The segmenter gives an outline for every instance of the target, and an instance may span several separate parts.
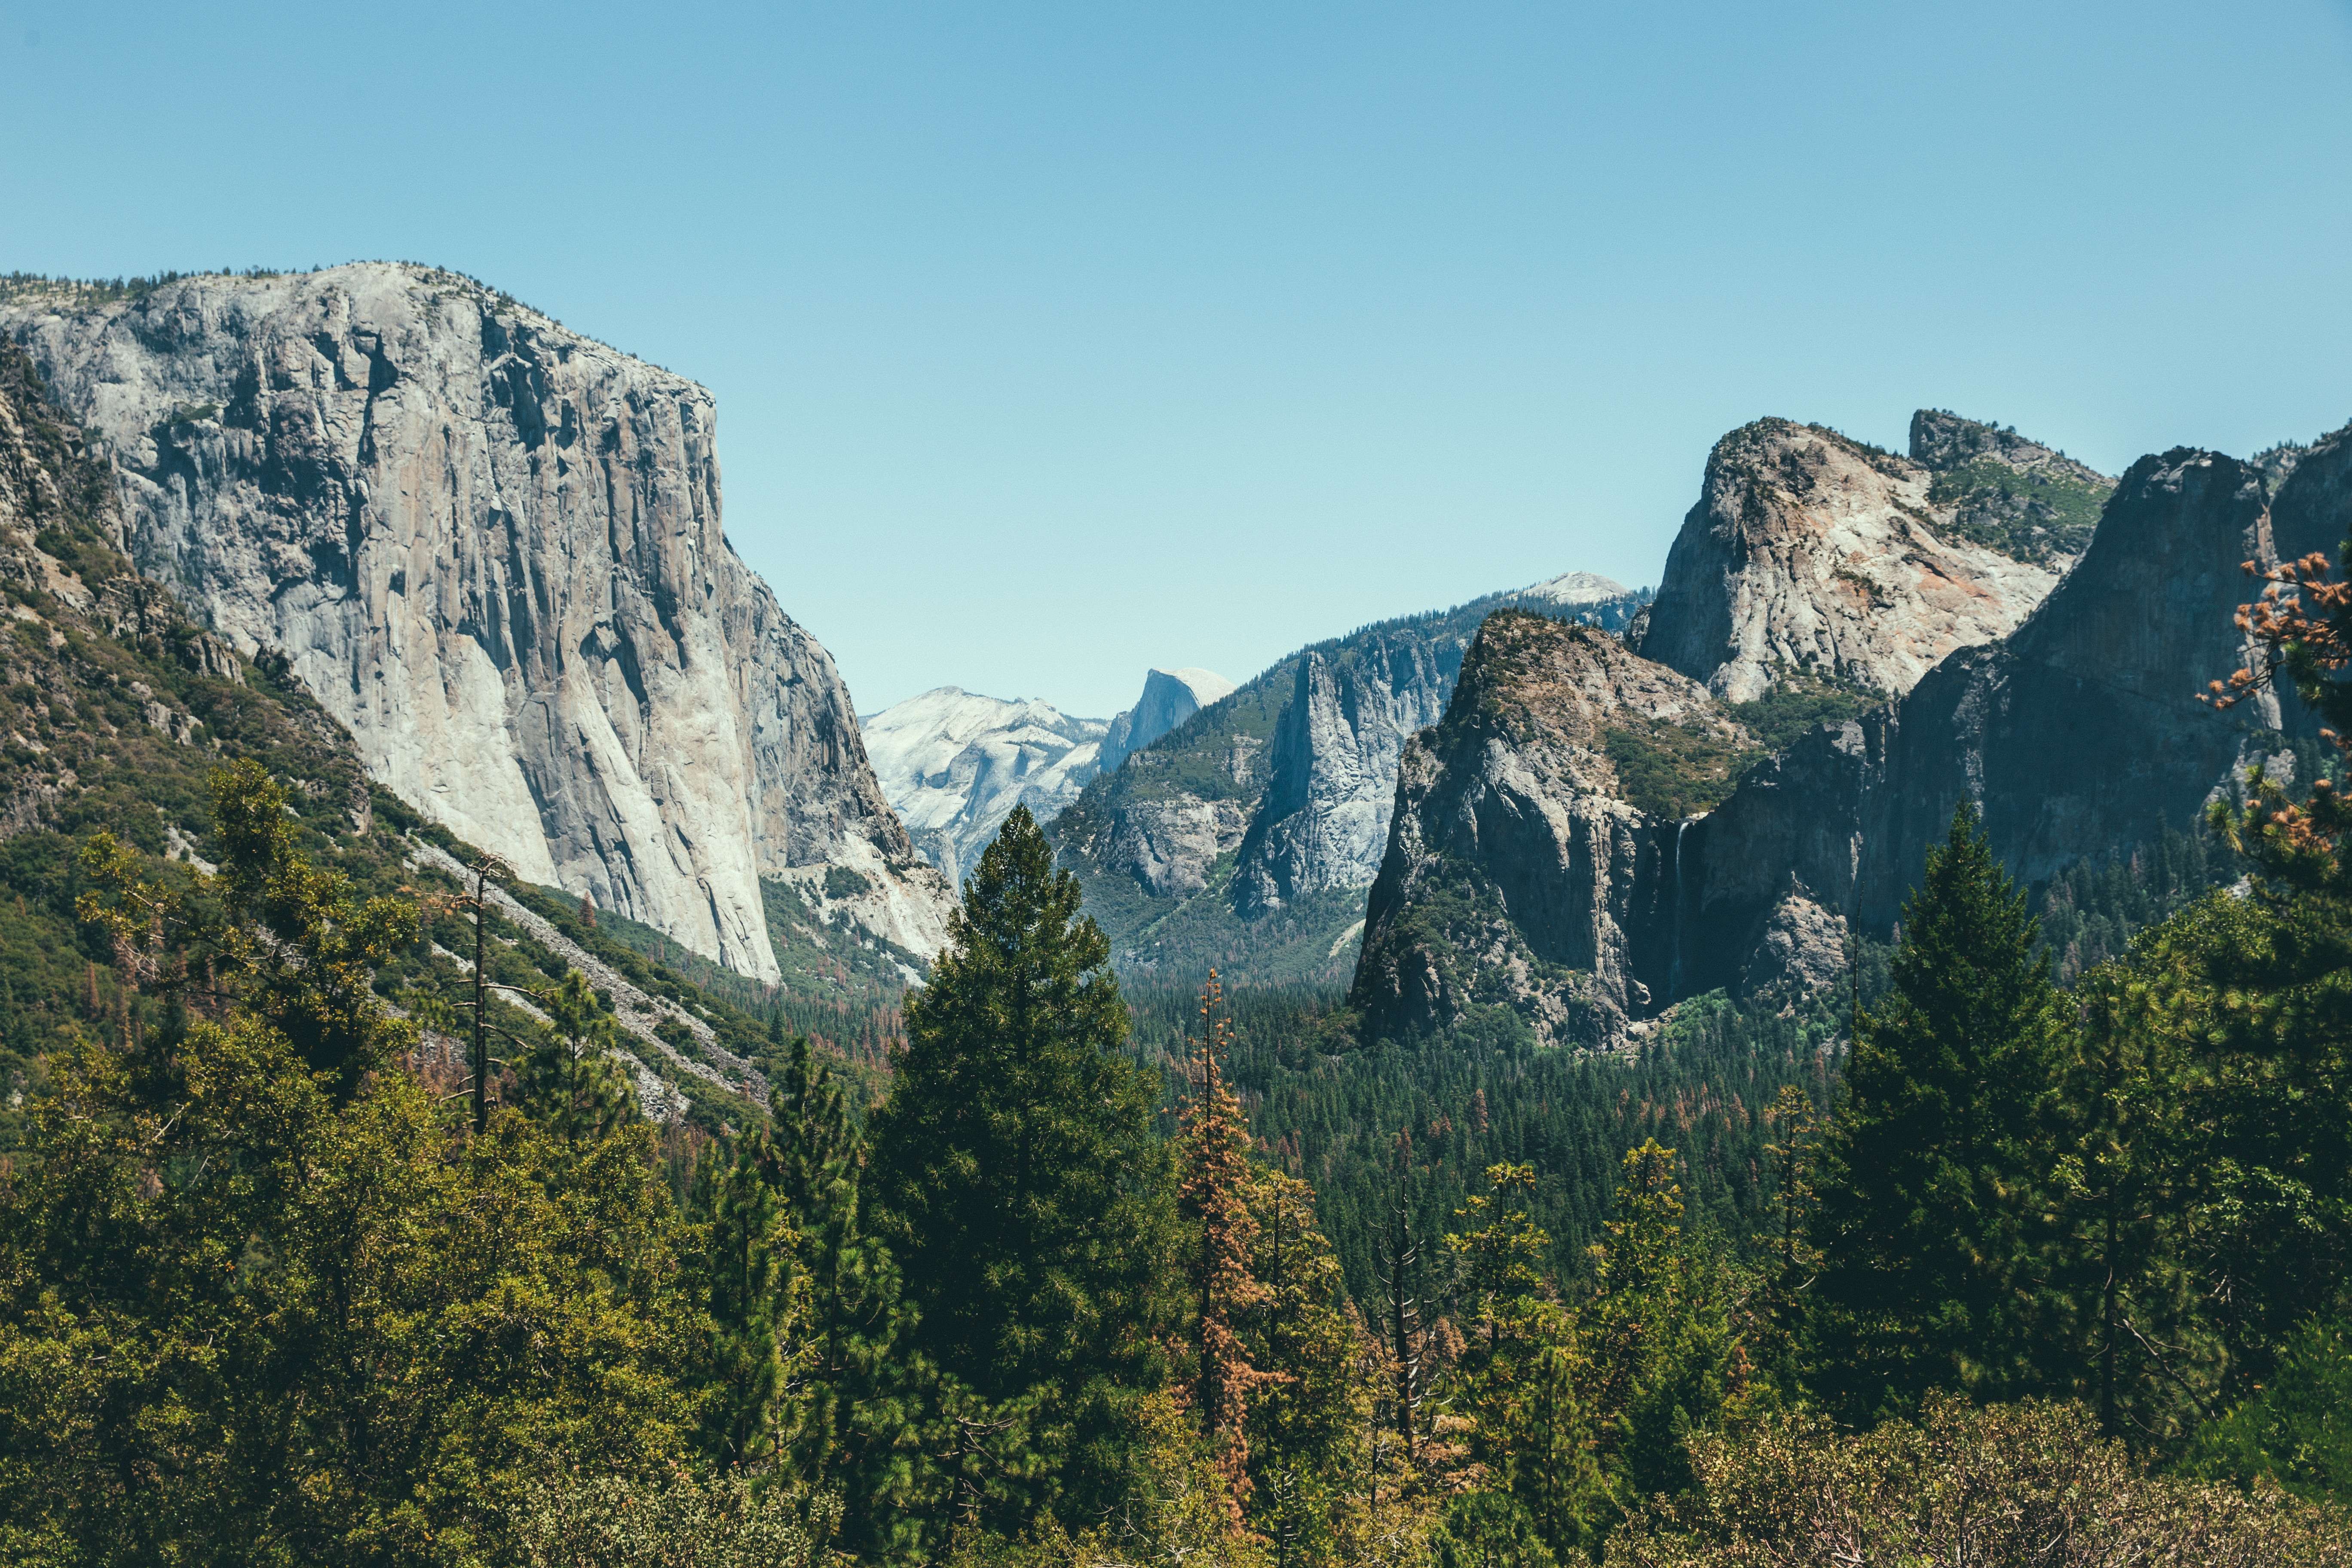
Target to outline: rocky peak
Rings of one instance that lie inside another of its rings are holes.
[[[27,348],[58,400],[108,455],[122,498],[125,551],[246,652],[274,649],[354,736],[370,773],[425,814],[509,860],[524,878],[591,897],[753,977],[777,979],[759,879],[821,879],[829,866],[858,872],[873,890],[856,911],[880,935],[923,954],[940,946],[952,891],[917,857],[869,769],[848,696],[829,657],[736,555],[723,534],[714,402],[706,389],[582,336],[457,274],[405,264],[361,264],[304,275],[180,279],[139,298],[96,304],[33,293],[0,305],[0,331]]]
[[[1402,757],[1390,842],[1367,906],[1364,942],[1350,998],[1367,1037],[1402,1039],[1455,1026],[1476,1005],[1507,1005],[1547,1045],[1615,1041],[1671,983],[1671,959],[1654,940],[1682,826],[1659,821],[1625,799],[1633,770],[1689,765],[1701,757],[1727,768],[1754,746],[1698,682],[1634,654],[1608,633],[1523,612],[1499,611],[1486,619],[1467,656],[1443,722],[1415,737]]]
[[[1970,420],[1938,409],[1916,412],[1910,432],[1911,457],[1934,472],[1927,498],[1946,534],[2063,574],[2086,549],[2115,481],[2062,453],[2017,435],[2014,430]]]
[[[1892,696],[1906,691],[1949,652],[2000,637],[2021,622],[2057,581],[2057,571],[1951,534],[1929,494],[1936,475],[1926,466],[1822,428],[1770,417],[1736,430],[1719,441],[1707,460],[1701,499],[1685,517],[1639,644],[1643,656],[1703,681],[1719,698],[1740,703],[1764,697],[1783,668]]]
[[[2110,488],[2114,481],[2062,453],[2015,433],[2014,429],[1970,420],[1946,410],[1916,410],[1909,429],[1909,456],[1913,461],[1937,472],[1954,470],[1978,459],[1990,459],[2021,473],[2045,473],[2063,476],[2089,484]]]
[[[1168,734],[1198,711],[1235,692],[1235,685],[1215,673],[1194,666],[1175,669],[1150,669],[1137,705],[1112,719],[1100,747],[1100,771],[1114,772],[1126,758]]]
[[[1609,758],[1609,731],[1629,721],[1699,723],[1732,738],[1743,732],[1726,716],[1703,685],[1628,649],[1620,639],[1590,627],[1515,610],[1503,610],[1487,616],[1464,661],[1460,679],[1437,739],[1445,744],[1488,732],[1518,747],[1553,747],[1585,788],[1615,795],[1616,768]]]
[[[1041,700],[994,699],[950,686],[936,689],[861,720],[861,728],[878,781],[920,853],[951,879],[961,880],[1016,805],[1026,805],[1040,824],[1050,823],[1097,772],[1097,752],[1108,727],[1103,721],[1071,717]]]

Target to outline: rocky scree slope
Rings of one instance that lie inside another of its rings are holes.
[[[1762,699],[1781,671],[1796,671],[1882,696],[1900,696],[1952,650],[1990,642],[2014,629],[2053,586],[2066,560],[2029,541],[2021,544],[1989,522],[2002,492],[1979,470],[2024,474],[2027,447],[2056,466],[2066,460],[1970,422],[1923,416],[1914,420],[1914,458],[1899,458],[1820,427],[1769,417],[1726,435],[1709,455],[1701,495],[1673,543],[1656,599],[1635,640],[1643,655],[1706,682],[1719,698],[1740,703]],[[2098,478],[2078,465],[2066,465],[2062,477],[2078,490]],[[1954,474],[1959,485],[1940,493],[1936,487]]]
[[[1540,612],[1622,629],[1647,597],[1583,574],[1531,587],[1491,595],[1448,611],[1379,623],[1289,656],[1095,779],[1050,828],[1064,862],[1077,873],[1123,973],[1191,975],[1214,963],[1235,977],[1344,980],[1352,971],[1364,889],[1375,879],[1388,837],[1399,760],[1411,735],[1443,717],[1467,646],[1487,613],[1524,601]]]
[[[1727,767],[1754,742],[1696,680],[1634,655],[1609,633],[1508,609],[1487,616],[1475,636],[1443,722],[1411,740],[1401,762],[1393,826],[1367,908],[1364,943],[1349,1000],[1368,1037],[1407,1039],[1457,1028],[1475,1009],[1504,1007],[1546,1046],[1616,1039],[1672,987],[1672,954],[1658,935],[1673,925],[1673,836],[1630,803],[1614,753],[1627,728],[1675,732]]]
[[[815,885],[835,867],[862,879],[850,912],[881,937],[924,954],[940,946],[952,889],[916,856],[867,765],[849,698],[829,658],[735,554],[722,533],[714,405],[707,390],[579,335],[455,274],[403,264],[362,264],[292,277],[184,279],[134,299],[89,307],[69,293],[17,295],[0,310],[0,330],[24,347],[112,465],[125,504],[121,543],[143,573],[171,586],[241,650],[276,649],[356,740],[369,773],[435,821],[504,858],[527,879],[583,893],[752,977],[776,979],[760,879]]]

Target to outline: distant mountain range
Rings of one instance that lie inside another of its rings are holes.
[[[944,687],[866,718],[867,746],[885,790],[931,863],[961,875],[1017,803],[1051,826],[1065,859],[1086,881],[1092,911],[1111,933],[1123,968],[1183,967],[1211,950],[1238,974],[1279,973],[1343,978],[1352,963],[1361,893],[1376,874],[1403,739],[1441,714],[1464,646],[1484,613],[1514,603],[1622,630],[1647,598],[1593,574],[1573,573],[1442,613],[1373,626],[1290,656],[1239,688],[1202,668],[1153,669],[1135,707],[1107,722],[1069,718],[1045,703],[988,699]]]
[[[1963,795],[1980,802],[1996,849],[2031,880],[2182,827],[2254,757],[2293,766],[2313,727],[2291,700],[2212,715],[2193,696],[2240,662],[2241,564],[2335,548],[2352,525],[2352,437],[2235,458],[2181,447],[2109,478],[2010,428],[1923,409],[1901,454],[1788,419],[1759,419],[1717,443],[1654,595],[1580,572],[1310,644],[1236,686],[1197,667],[1149,670],[1135,705],[1106,721],[943,687],[859,721],[830,658],[736,556],[721,531],[714,402],[703,388],[601,345],[455,272],[372,263],[298,275],[186,278],[139,289],[9,281],[0,327],[79,446],[46,465],[112,492],[83,510],[146,580],[167,587],[214,666],[280,669],[352,736],[353,765],[409,809],[655,943],[733,971],[751,991],[883,1009],[942,943],[959,880],[1017,804],[1043,819],[1128,974],[1346,983],[1363,1038],[1435,1037],[1477,1017],[1554,1044],[1621,1046],[1698,992],[1793,995],[1837,973],[1853,942],[1885,935],[1928,842]],[[32,528],[11,572],[115,637],[136,635],[137,606],[76,600],[73,542]],[[52,817],[77,788],[53,769],[8,806],[0,837]]]

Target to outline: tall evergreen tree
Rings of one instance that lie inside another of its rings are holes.
[[[2025,900],[1991,854],[1972,803],[1960,803],[1945,845],[1929,848],[1924,879],[1906,902],[1890,991],[1875,1010],[1861,1013],[1843,1092],[1821,1142],[1811,1233],[1823,1256],[1816,1385],[1853,1419],[1912,1409],[1932,1387],[1954,1388],[1982,1399],[2014,1397],[2041,1386],[2032,1352],[2039,1190],[2048,1164],[2037,1122],[2054,1074],[2063,1023]]]
[[[809,1357],[805,1338],[810,1285],[795,1257],[798,1237],[772,1187],[762,1174],[767,1141],[763,1131],[740,1139],[734,1159],[717,1184],[704,1268],[707,1306],[713,1327],[705,1376],[707,1392],[699,1436],[705,1452],[719,1465],[755,1475],[770,1469],[793,1435],[793,1383]]]
[[[1239,1525],[1252,1489],[1246,1426],[1252,1396],[1259,1387],[1283,1375],[1255,1367],[1241,1331],[1244,1318],[1269,1300],[1270,1292],[1255,1275],[1253,1257],[1260,1228],[1250,1205],[1252,1176],[1247,1123],[1239,1101],[1225,1083],[1224,1061],[1231,1046],[1229,1023],[1223,1014],[1221,984],[1213,969],[1201,997],[1202,1031],[1187,1067],[1188,1094],[1180,1113],[1177,1157],[1180,1203],[1190,1226],[1194,1314],[1192,1411],[1212,1452],[1214,1468],[1227,1489],[1231,1520]]]
[[[611,1016],[602,1010],[583,974],[572,969],[544,1002],[551,1026],[524,1058],[518,1074],[523,1110],[560,1137],[574,1143],[601,1140],[635,1118],[635,1105],[628,1078],[613,1054],[614,1030]]]
[[[939,1544],[953,1480],[926,1441],[926,1418],[936,1430],[953,1421],[945,1412],[971,1405],[969,1395],[945,1386],[937,1369],[911,1342],[916,1313],[904,1298],[902,1278],[888,1247],[859,1224],[859,1190],[865,1147],[842,1087],[800,1036],[790,1040],[788,1066],[772,1084],[772,1128],[760,1152],[762,1173],[798,1232],[799,1260],[809,1282],[810,1336],[802,1418],[790,1434],[789,1462],[802,1484],[842,1494],[845,1506],[839,1543],[865,1562],[916,1562]]]
[[[1100,929],[1081,912],[1076,878],[1054,867],[1052,851],[1025,808],[1016,808],[978,863],[929,984],[907,1002],[907,1045],[887,1102],[875,1112],[868,1204],[902,1265],[908,1295],[921,1314],[915,1344],[982,1399],[1003,1402],[1043,1390],[1061,1418],[1085,1427],[1113,1374],[1130,1390],[1158,1379],[1168,1215],[1162,1165],[1147,1135],[1157,1088],[1121,1051],[1129,1023]],[[1066,1441],[1086,1447],[1085,1431],[1072,1428]]]

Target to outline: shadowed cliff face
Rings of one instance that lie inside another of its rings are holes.
[[[868,769],[849,699],[829,658],[736,556],[721,532],[714,405],[705,389],[584,339],[447,272],[373,263],[287,279],[192,279],[135,300],[59,316],[25,300],[0,313],[0,325],[29,349],[62,403],[105,445],[123,488],[127,552],[246,649],[276,647],[356,740],[373,776],[469,840],[505,855],[527,879],[579,891],[755,977],[776,978],[758,878],[819,879],[827,864],[853,868],[873,884],[854,915],[918,952],[938,948],[950,892],[916,857]]]
[[[2261,473],[2216,453],[2180,449],[2139,460],[2117,485],[2084,555],[2026,622],[2002,641],[1955,650],[1903,696],[1853,721],[1825,725],[1752,768],[1715,811],[1677,823],[1654,819],[1628,805],[1619,736],[1646,719],[1653,756],[1664,745],[1685,762],[1709,755],[1701,730],[1736,728],[1698,685],[1591,636],[1491,619],[1471,655],[1446,720],[1406,749],[1388,854],[1372,895],[1352,999],[1367,1038],[1399,1038],[1456,1022],[1481,1003],[1507,1005],[1539,1041],[1612,1045],[1667,1002],[1724,986],[1751,996],[1814,990],[1841,974],[1852,921],[1884,938],[1961,798],[1978,802],[1992,845],[2015,878],[2030,882],[2194,823],[2242,765],[2278,750],[2279,705],[2263,700],[2217,714],[2196,697],[2248,658],[2233,613],[2255,589],[2242,563],[2276,559]],[[2298,546],[2352,526],[2352,438],[2330,437],[2301,461],[2279,499]]]
[[[1545,1044],[1592,1043],[1621,1037],[1630,1018],[1646,1016],[1672,984],[1676,825],[1656,823],[1623,800],[1611,740],[1625,725],[1672,726],[1728,750],[1747,739],[1696,682],[1633,654],[1610,634],[1507,610],[1486,618],[1466,658],[1443,723],[1414,737],[1402,753],[1393,825],[1367,909],[1364,943],[1350,997],[1367,1037],[1401,1038],[1456,1026],[1473,1007],[1506,1005]]]
[[[1770,923],[1796,906],[1857,917],[1864,931],[1885,935],[1962,797],[1979,802],[1991,844],[2014,878],[2041,881],[2073,863],[2152,837],[2166,825],[2188,830],[2237,765],[2271,751],[2279,718],[2275,703],[2255,703],[2219,715],[2196,701],[2206,682],[2243,665],[2247,648],[2231,618],[2251,590],[2241,563],[2273,560],[2270,518],[2259,475],[2242,463],[2210,452],[2179,449],[2139,460],[2122,479],[2084,557],[2022,628],[2000,644],[1962,651],[1936,668],[1903,700],[1811,736],[1750,773],[1736,794],[1690,831],[1683,994],[1741,980]]]
[[[1956,649],[1994,640],[2016,626],[2057,581],[2056,570],[1967,540],[1949,528],[1955,510],[1930,500],[1935,469],[1812,426],[1768,418],[1727,435],[1710,453],[1702,495],[1678,533],[1639,647],[1645,656],[1705,682],[1727,701],[1754,701],[1771,687],[1775,667],[1785,666],[1894,696],[1908,690],[1933,665]]]

